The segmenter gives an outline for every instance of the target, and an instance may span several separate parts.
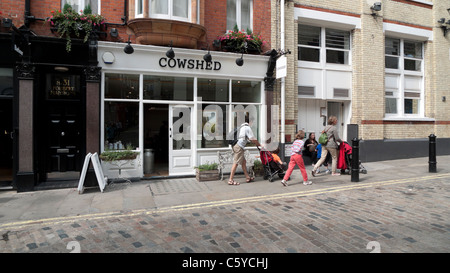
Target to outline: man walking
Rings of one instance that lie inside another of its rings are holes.
[[[233,180],[236,170],[238,165],[241,164],[244,174],[246,178],[246,182],[248,183],[254,180],[254,177],[250,177],[247,171],[246,165],[246,161],[244,155],[244,151],[245,147],[249,141],[253,143],[258,146],[262,146],[259,142],[255,137],[251,129],[254,119],[247,114],[245,117],[245,122],[240,126],[238,134],[237,133],[238,138],[238,142],[232,147],[234,155],[233,160],[233,164],[231,170],[230,176],[228,182],[229,185],[240,185],[240,183]]]

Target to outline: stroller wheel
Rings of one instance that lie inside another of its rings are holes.
[[[269,176],[265,175],[263,177],[264,180],[267,180],[269,178],[267,177]]]
[[[269,182],[273,182],[273,177],[269,176],[271,177],[268,178]]]

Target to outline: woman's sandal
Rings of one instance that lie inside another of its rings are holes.
[[[240,185],[240,183],[233,180],[229,180],[228,183],[228,185]]]
[[[252,177],[245,180],[247,181],[245,182],[249,183],[253,181],[254,181],[254,177]]]

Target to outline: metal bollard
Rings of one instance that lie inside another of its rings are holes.
[[[351,182],[359,182],[359,139],[355,137],[355,138],[352,139],[352,151],[351,170]]]
[[[437,172],[436,167],[437,162],[436,161],[436,137],[434,134],[430,134],[432,135],[429,135],[429,172],[433,172],[435,173]]]

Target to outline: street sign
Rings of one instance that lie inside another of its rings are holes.
[[[277,59],[276,66],[276,79],[279,79],[287,76],[287,57],[284,55]]]

